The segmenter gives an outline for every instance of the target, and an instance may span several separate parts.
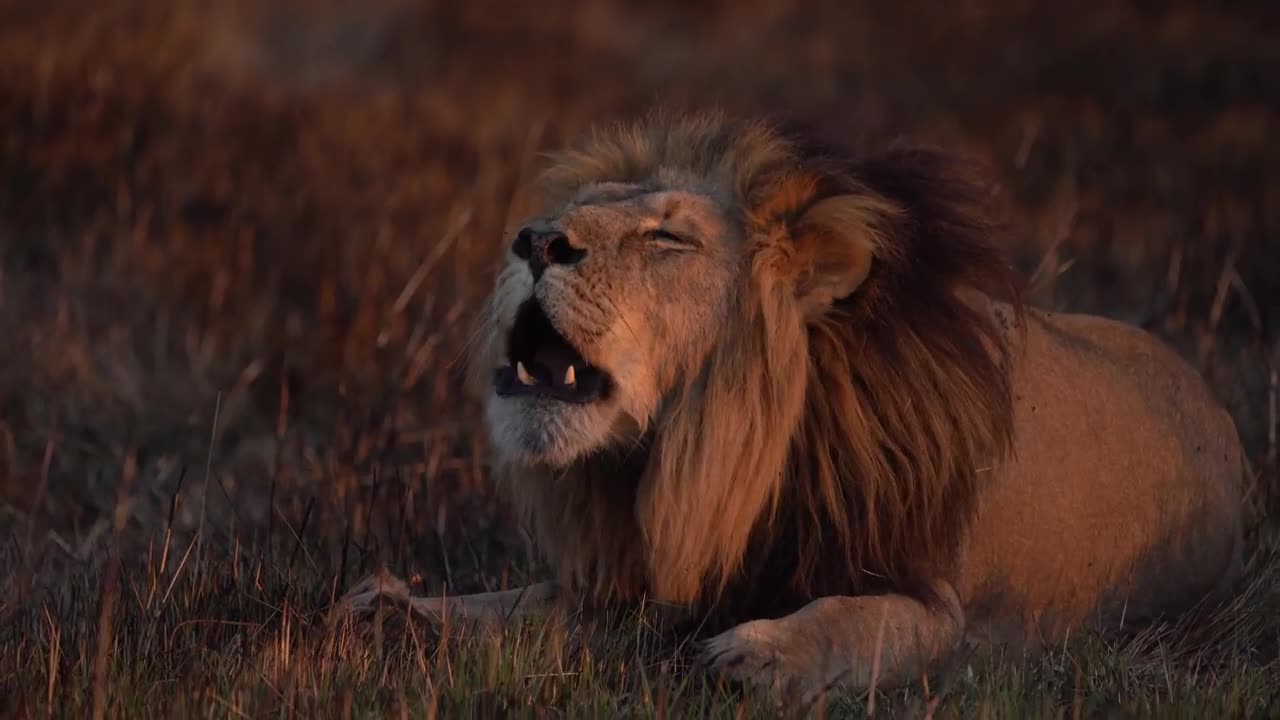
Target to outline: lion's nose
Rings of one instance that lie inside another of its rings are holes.
[[[584,249],[573,247],[565,233],[558,230],[541,230],[526,226],[518,232],[512,247],[512,252],[528,263],[535,280],[539,279],[549,265],[569,265],[579,262],[586,253]]]

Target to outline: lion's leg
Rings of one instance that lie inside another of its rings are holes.
[[[957,598],[948,586],[942,608],[931,608],[914,599],[900,595],[820,598],[785,618],[747,622],[707,641],[703,649],[705,660],[713,669],[748,683],[771,685],[777,683],[786,693],[798,693],[806,703],[833,685],[842,684],[859,690],[900,685],[920,677],[930,663],[954,647],[963,634],[964,620]]]
[[[411,597],[409,586],[403,580],[383,571],[368,577],[352,588],[340,602],[350,612],[367,612],[381,603],[407,608],[414,614],[431,622],[452,621],[471,621],[490,622],[506,620],[544,611],[552,605],[556,597],[555,585],[551,583],[540,583],[510,590],[454,596],[424,597]]]

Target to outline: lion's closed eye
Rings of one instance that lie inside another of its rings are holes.
[[[699,249],[703,246],[691,235],[678,234],[666,228],[656,228],[647,232],[648,238],[654,246],[665,250],[690,251]]]

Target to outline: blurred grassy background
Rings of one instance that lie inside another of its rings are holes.
[[[1158,332],[1201,370],[1236,418],[1249,453],[1253,547],[1269,551],[1279,515],[1275,396],[1280,343],[1280,5],[1268,2],[1041,3],[1013,0],[936,3],[664,2],[525,3],[296,0],[9,2],[0,2],[0,620],[0,641],[23,650],[0,660],[0,699],[29,699],[79,681],[89,703],[95,647],[143,647],[136,635],[211,617],[274,630],[293,613],[313,612],[378,562],[451,593],[523,581],[530,571],[522,543],[486,480],[476,401],[461,394],[458,356],[511,224],[532,207],[528,184],[540,155],[591,125],[658,106],[790,113],[864,146],[906,135],[984,158],[1003,182],[1011,224],[1009,241],[1042,306],[1120,317]],[[201,648],[222,647],[244,634],[233,625],[212,624],[172,642],[165,662],[200,692]],[[127,588],[141,577],[160,587],[163,600]],[[61,652],[50,655],[51,627],[66,626]],[[188,604],[168,616],[165,603],[175,591]],[[1264,646],[1280,646],[1275,623]]]

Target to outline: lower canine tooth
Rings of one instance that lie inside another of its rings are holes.
[[[576,381],[575,366],[569,365],[565,372],[564,379],[564,385],[574,385]]]
[[[517,362],[516,371],[518,379],[522,384],[531,386],[537,384],[533,377],[529,374],[522,362]]]

